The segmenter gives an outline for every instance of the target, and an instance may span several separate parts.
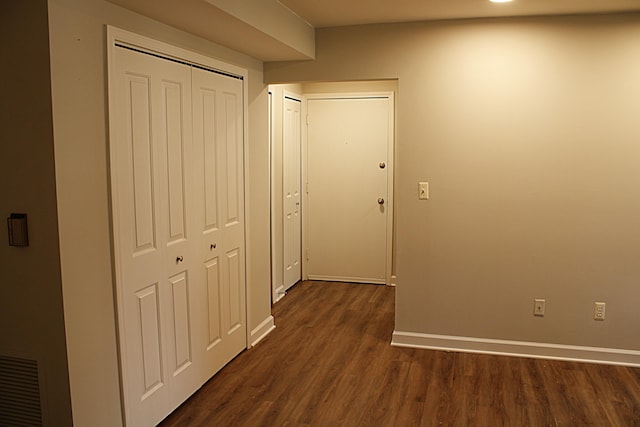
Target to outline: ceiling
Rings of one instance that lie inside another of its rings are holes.
[[[640,11],[640,0],[514,0],[510,3],[492,3],[488,0],[321,0],[277,0],[317,28],[379,23],[425,21],[432,20],[519,16],[560,15],[606,13]]]

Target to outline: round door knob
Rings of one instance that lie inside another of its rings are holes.
[[[216,248],[217,246],[217,244],[213,243],[215,244],[211,244],[210,246],[210,250],[212,250]]]
[[[384,199],[382,198],[378,198],[378,204],[383,205],[384,203]]]
[[[384,162],[380,162],[379,165],[380,168],[383,169],[387,166],[386,165]]]
[[[176,263],[178,263],[182,262],[184,258],[182,257],[184,256],[178,256],[176,259]]]

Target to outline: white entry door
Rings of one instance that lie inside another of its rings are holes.
[[[110,63],[110,144],[117,306],[125,416],[129,426],[155,426],[246,346],[243,166],[242,83],[236,79],[200,70],[187,65],[115,46]]]
[[[283,160],[284,230],[284,286],[287,290],[301,279],[301,102],[290,98],[285,98],[284,102],[283,135]]]
[[[389,165],[392,142],[393,106],[391,97],[355,97],[331,99],[308,99],[308,203],[306,213],[308,232],[308,250],[307,271],[309,279],[347,281],[367,283],[387,283],[388,226],[392,207],[389,200]]]

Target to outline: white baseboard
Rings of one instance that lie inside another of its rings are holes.
[[[332,281],[352,283],[375,284],[384,284],[386,283],[384,279],[367,278],[357,277],[331,276],[317,275],[309,275],[307,280],[324,281]]]
[[[415,333],[411,332],[394,331],[391,346],[437,350],[513,356],[594,363],[635,367],[640,367],[640,351],[620,349],[605,348],[516,341],[488,339]]]
[[[271,315],[262,322],[256,328],[251,331],[250,338],[250,347],[252,347],[259,343],[260,341],[276,328],[273,316]]]
[[[275,292],[275,295],[273,295],[273,304],[277,303],[279,301],[286,295],[286,291],[285,290],[284,285],[282,285],[278,287]]]

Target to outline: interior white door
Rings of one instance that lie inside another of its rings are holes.
[[[308,194],[307,203],[308,251],[307,270],[309,279],[349,281],[367,283],[385,283],[387,261],[387,224],[391,207],[388,203],[388,151],[391,141],[390,122],[392,103],[388,97],[357,98],[308,99]]]
[[[184,167],[191,162],[191,67],[120,48],[116,52],[113,82],[115,86],[112,112],[116,114],[116,134],[112,136],[112,177],[115,188],[113,195],[115,231],[119,261],[118,296],[121,327],[123,383],[131,425],[152,425],[160,421],[198,386],[198,374],[193,365],[194,346],[190,330],[191,318],[197,295],[193,288],[192,278],[196,265],[193,250],[193,224],[188,220],[192,209],[189,179]]]
[[[283,134],[283,186],[284,204],[283,208],[284,216],[284,282],[285,290],[290,288],[301,279],[301,152],[301,102],[287,97],[284,101]]]
[[[244,217],[242,80],[194,68],[193,77],[194,148],[196,161],[194,167],[196,178],[197,230],[200,241],[199,268],[203,274],[205,288],[201,304],[206,321],[202,330],[204,340],[205,368],[208,378],[220,369],[247,346],[246,335]]]

